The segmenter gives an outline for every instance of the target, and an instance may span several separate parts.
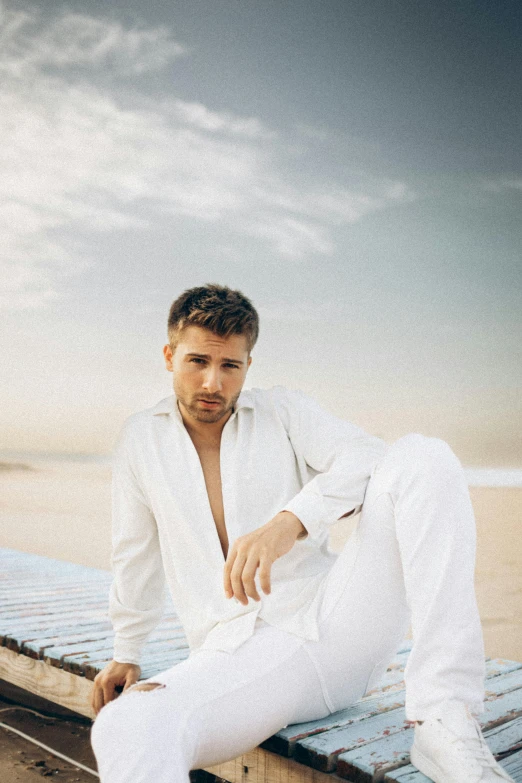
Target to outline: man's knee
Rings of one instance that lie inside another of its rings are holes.
[[[126,743],[130,741],[134,742],[136,738],[145,736],[143,730],[145,726],[153,727],[163,717],[154,698],[144,695],[135,700],[123,698],[127,694],[136,691],[149,691],[166,687],[163,683],[136,683],[125,690],[116,698],[106,703],[98,713],[91,728],[91,742],[95,751],[104,752],[105,748],[112,749],[116,741]],[[148,733],[154,734],[155,730],[151,729]]]
[[[462,473],[462,466],[459,460],[448,443],[440,438],[428,436],[418,433],[409,433],[396,440],[389,449],[380,466],[378,471],[383,479],[397,477],[401,475],[441,477],[451,477]]]
[[[454,466],[460,466],[460,462],[453,451],[450,445],[442,439],[417,433],[410,433],[396,440],[393,446],[393,450],[398,454],[407,458],[409,457],[413,463],[419,461],[422,463],[447,463]]]

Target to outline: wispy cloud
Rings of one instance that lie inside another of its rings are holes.
[[[126,27],[115,21],[67,12],[43,24],[38,13],[4,10],[0,13],[3,79],[0,94],[0,171],[0,230],[2,234],[2,265],[6,282],[0,297],[0,307],[23,308],[47,304],[58,296],[65,275],[77,274],[94,262],[88,241],[78,239],[78,228],[95,233],[132,227],[148,230],[166,214],[189,217],[218,227],[225,238],[239,233],[267,243],[275,254],[294,260],[335,252],[335,227],[354,223],[371,213],[414,197],[404,183],[361,178],[349,188],[326,182],[314,187],[287,184],[283,175],[285,144],[257,117],[243,117],[170,96],[153,104],[128,81],[125,95],[133,99],[124,103],[117,81],[113,89],[97,79],[101,66],[120,80],[123,72],[144,73],[167,65],[187,51],[165,28]]]
[[[263,126],[259,119],[254,117],[247,118],[239,117],[228,112],[220,112],[212,111],[200,103],[177,100],[174,105],[179,118],[188,124],[203,130],[213,132],[226,132],[235,135],[253,139],[270,139],[275,137],[276,133]]]
[[[506,179],[502,180],[499,184],[501,188],[512,190],[516,190],[518,191],[522,190],[522,178],[518,177],[519,178]]]
[[[120,74],[131,73],[138,74],[162,68],[174,59],[186,53],[186,48],[172,38],[170,31],[165,27],[125,29],[120,23],[106,19],[100,19],[84,14],[65,12],[46,24],[42,23],[41,16],[36,10],[31,13],[7,10],[0,10],[2,26],[0,41],[2,48],[0,67],[3,71],[19,76],[46,66],[63,69],[70,66],[110,67]]]
[[[518,176],[514,176],[512,177],[508,177],[491,180],[483,181],[482,186],[483,190],[495,193],[499,193],[507,191],[522,191],[522,178]]]

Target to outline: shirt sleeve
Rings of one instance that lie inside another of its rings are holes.
[[[156,521],[141,488],[133,465],[131,443],[133,437],[128,419],[121,431],[113,452],[111,497],[112,501],[112,543],[111,566],[113,578],[109,593],[109,615],[115,634],[113,659],[119,662],[138,663],[147,638],[163,615],[166,583],[160,548]]]
[[[311,539],[320,540],[328,534],[328,527],[348,512],[360,507],[363,503],[367,485],[373,469],[388,447],[384,440],[369,434],[359,427],[324,410],[317,402],[300,391],[285,390],[285,394],[280,397],[281,412],[302,473],[317,474],[305,483],[301,491],[290,500],[283,509],[292,512],[299,518]]]

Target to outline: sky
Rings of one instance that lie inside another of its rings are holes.
[[[241,290],[258,308],[262,326],[244,388],[282,385],[309,393],[331,412],[391,441],[410,431],[445,438],[465,465],[522,467],[522,324],[521,7],[518,2],[353,0],[178,0],[174,3],[84,0],[0,3],[0,109],[1,351],[4,382],[0,391],[0,449],[109,454],[125,418],[173,392],[163,355],[170,304],[186,288],[213,282]]]

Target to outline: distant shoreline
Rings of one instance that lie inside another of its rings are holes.
[[[90,466],[111,467],[112,454],[79,454],[52,452],[18,452],[5,450],[0,452],[0,472],[38,471],[51,465],[72,464]],[[509,468],[463,466],[469,486],[484,487],[522,487],[522,468],[515,467]]]
[[[0,461],[0,471],[13,471],[17,470],[28,471],[34,471],[39,469],[31,465],[23,463],[19,463],[9,462]]]

